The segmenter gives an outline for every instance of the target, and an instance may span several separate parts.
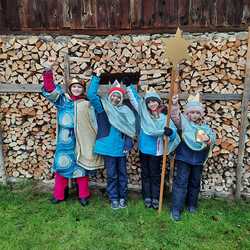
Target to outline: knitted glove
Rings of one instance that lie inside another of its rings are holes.
[[[174,131],[170,128],[166,127],[164,127],[164,135],[167,136],[171,136],[173,132]]]

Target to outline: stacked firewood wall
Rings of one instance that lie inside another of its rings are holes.
[[[165,57],[161,34],[152,36],[132,36],[84,37],[48,37],[22,36],[12,36],[0,37],[0,82],[6,83],[31,84],[38,84],[42,83],[43,62],[50,56],[56,57],[59,63],[55,68],[55,82],[63,83],[64,63],[64,54],[69,53],[71,76],[81,77],[88,82],[93,69],[100,65],[108,71],[113,72],[141,72],[141,84],[153,86],[161,93],[167,93],[170,86],[170,73],[171,67]],[[38,93],[2,93],[0,108],[6,170],[9,176],[42,179],[51,179],[50,168],[53,162],[53,154],[55,149],[56,117],[56,109]],[[226,94],[235,93],[242,94],[244,90],[244,81],[247,47],[247,33],[236,33],[234,34],[186,35],[191,44],[189,48],[190,60],[181,63],[179,70],[179,84],[181,92],[198,93],[222,93]],[[217,134],[217,142],[213,152],[213,157],[209,159],[205,165],[202,186],[203,191],[231,193],[235,185],[235,170],[237,162],[240,119],[240,101],[205,101],[206,109],[206,118]],[[128,158],[128,164],[129,182],[136,185],[140,184],[140,168],[136,143]],[[250,127],[246,136],[246,149],[244,161],[243,186],[245,192],[250,194],[250,139]],[[98,172],[95,182],[105,182],[105,170]],[[181,101],[181,105],[185,105],[185,101]]]

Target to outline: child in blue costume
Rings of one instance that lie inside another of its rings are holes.
[[[82,164],[78,164],[76,157],[76,112],[75,114],[76,106],[79,102],[82,104],[87,102],[83,100],[84,96],[85,85],[77,79],[73,79],[68,86],[69,94],[65,93],[61,86],[54,84],[53,77],[52,67],[55,62],[53,58],[49,58],[48,62],[45,63],[45,69],[43,73],[43,86],[42,93],[44,97],[54,104],[57,110],[57,132],[56,149],[54,158],[53,171],[55,174],[55,183],[53,195],[51,202],[55,204],[65,200],[65,194],[68,187],[68,178],[75,178],[78,186],[78,197],[80,202],[83,206],[87,205],[90,195],[88,184],[89,181],[88,176],[91,171],[89,166]]]
[[[123,105],[123,97],[126,91],[119,86],[116,86],[109,89],[108,95],[101,99],[97,94],[99,88],[100,78],[100,73],[102,69],[97,69],[91,79],[90,85],[87,91],[87,96],[90,102],[95,109],[97,125],[97,134],[95,148],[95,153],[103,156],[104,160],[104,166],[107,172],[107,191],[111,204],[111,209],[125,208],[127,205],[127,185],[128,181],[126,163],[126,156],[128,152],[132,147],[132,138],[135,137],[135,118],[133,112],[125,105]]]
[[[174,96],[171,117],[177,127],[181,132],[181,138],[182,140],[176,150],[176,174],[173,185],[171,217],[177,221],[181,219],[181,212],[183,209],[185,201],[187,202],[188,211],[192,213],[196,211],[197,208],[198,198],[203,167],[211,151],[216,139],[215,133],[212,130],[204,121],[204,109],[199,100],[199,95],[189,98],[184,110],[184,114],[180,113],[178,101],[178,96]]]
[[[166,115],[160,112],[161,98],[152,87],[145,95],[144,98],[140,97],[132,85],[127,88],[129,98],[132,105],[133,105],[139,116],[140,126],[138,145],[140,153],[141,174],[142,186],[142,191],[145,207],[150,208],[158,209],[159,205],[160,182],[161,168],[161,164],[163,152],[163,139],[164,135],[169,137],[169,143],[168,154],[174,151],[180,141],[174,122],[170,121],[170,128],[165,127],[166,125]]]

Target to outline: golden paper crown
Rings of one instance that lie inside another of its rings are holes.
[[[112,87],[121,87],[121,85],[118,80],[115,80],[112,85]]]
[[[72,78],[70,81],[69,85],[67,86],[70,86],[74,84],[79,84],[83,86],[83,88],[86,84],[87,83],[83,80],[76,78]]]
[[[79,83],[81,82],[77,79],[77,78],[73,78],[70,83],[72,84]]]
[[[186,100],[189,102],[194,102],[192,101],[199,102],[200,102],[200,94],[198,93],[195,95],[189,95],[188,99]]]

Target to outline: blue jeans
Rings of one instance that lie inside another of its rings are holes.
[[[172,210],[179,211],[183,209],[185,201],[187,202],[187,206],[190,207],[197,207],[199,193],[200,191],[200,185],[203,167],[202,165],[191,165],[181,161],[176,160],[176,167],[177,171],[176,175],[174,179],[172,197]]]
[[[104,156],[104,165],[106,169],[107,173],[107,192],[110,200],[117,200],[122,198],[127,199],[127,187],[128,181],[126,163],[126,157],[118,157]]]

